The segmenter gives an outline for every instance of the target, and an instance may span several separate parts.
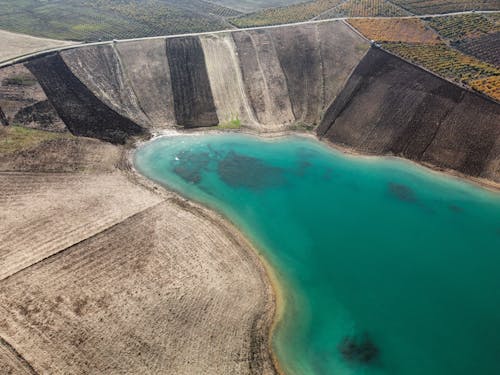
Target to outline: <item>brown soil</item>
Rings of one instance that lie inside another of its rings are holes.
[[[77,43],[72,42],[35,37],[23,34],[21,34],[0,30],[0,61],[3,61],[27,54],[47,49],[72,45]]]
[[[0,332],[0,373],[81,374],[169,373],[175,374],[272,374],[276,372],[269,349],[269,331],[274,313],[274,295],[265,271],[251,245],[231,226],[214,213],[182,199],[135,174],[126,163],[124,148],[82,138],[50,141],[13,155],[0,155],[0,169],[11,172],[0,172]]]

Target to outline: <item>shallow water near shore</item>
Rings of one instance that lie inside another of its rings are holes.
[[[285,311],[274,335],[273,345],[281,366],[290,375],[392,374],[397,375],[500,374],[500,203],[500,194],[425,169],[399,159],[355,157],[343,154],[312,139],[297,137],[286,137],[271,140],[238,134],[164,136],[146,144],[135,153],[135,166],[144,175],[189,198],[203,203],[222,213],[242,230],[262,252],[276,272],[284,288]]]

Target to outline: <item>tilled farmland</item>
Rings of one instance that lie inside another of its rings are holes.
[[[0,161],[0,201],[2,226],[0,235],[0,372],[19,374],[49,373],[54,374],[117,374],[121,373],[234,374],[275,373],[268,346],[269,331],[274,311],[274,297],[265,272],[251,246],[230,226],[214,214],[142,180],[127,168],[122,148],[83,138],[48,141],[28,150],[21,150]],[[73,158],[73,169],[57,169],[57,159],[49,155],[59,148],[62,160]],[[40,159],[40,163],[28,163],[31,157]]]

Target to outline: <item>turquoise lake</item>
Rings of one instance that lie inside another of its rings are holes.
[[[346,374],[387,375],[500,375],[500,194],[425,169],[399,159],[348,156],[307,137],[285,137],[272,140],[238,134],[164,136],[146,144],[135,153],[135,166],[144,175],[189,198],[200,202],[222,213],[242,230],[275,269],[285,293],[285,313],[275,332],[273,345],[281,366],[288,375],[342,375]]]

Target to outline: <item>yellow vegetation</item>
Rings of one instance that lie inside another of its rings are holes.
[[[415,43],[440,44],[441,41],[437,33],[426,27],[424,23],[418,19],[380,19],[369,18],[365,19],[350,19],[348,22],[369,39],[381,42],[396,42]]]
[[[437,45],[419,44],[385,43],[383,47],[396,54],[442,76],[468,85],[493,97],[498,98],[498,92],[500,85],[500,68],[464,54],[444,44]]]
[[[471,87],[492,97],[499,101],[500,101],[500,75],[495,75],[497,76],[493,76],[486,78],[480,79],[472,81],[469,83]]]

